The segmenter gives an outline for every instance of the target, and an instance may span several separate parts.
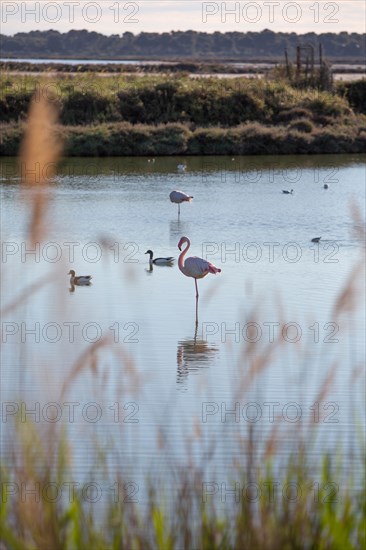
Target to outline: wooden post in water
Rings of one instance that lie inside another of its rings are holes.
[[[284,53],[285,55],[286,71],[287,78],[290,80],[291,79],[289,63],[288,57],[288,53],[287,48],[285,48]]]
[[[314,82],[314,63],[315,61],[314,48],[311,44],[310,46],[311,64],[311,83],[313,86]]]
[[[297,51],[296,66],[297,66],[296,73],[296,80],[298,80],[300,76],[301,66],[301,50],[300,46],[297,46],[296,51]]]

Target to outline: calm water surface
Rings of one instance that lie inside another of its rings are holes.
[[[186,158],[186,173],[176,171],[181,158],[73,159],[64,161],[52,187],[48,216],[48,235],[35,254],[25,254],[30,192],[21,194],[15,159],[1,160],[2,260],[2,308],[9,306],[27,286],[42,280],[28,297],[3,316],[1,401],[23,401],[29,409],[39,406],[41,423],[59,411],[74,443],[74,467],[79,477],[96,470],[97,459],[91,439],[96,438],[106,448],[114,443],[108,459],[117,472],[120,458],[139,484],[147,473],[157,478],[189,452],[192,461],[214,470],[219,479],[228,479],[233,462],[241,456],[248,428],[253,425],[259,446],[264,445],[275,424],[279,426],[280,457],[293,447],[295,435],[306,434],[313,417],[319,413],[314,444],[310,451],[315,456],[338,445],[354,452],[354,471],[362,467],[357,458],[358,431],[364,424],[364,287],[354,274],[355,307],[338,318],[333,307],[361,254],[351,215],[351,205],[356,205],[365,216],[365,155],[306,157]],[[151,248],[157,256],[178,256],[177,243],[183,234],[191,239],[190,255],[204,256],[222,269],[221,274],[200,280],[199,323],[196,331],[194,281],[181,275],[177,265],[150,269],[145,251]],[[111,343],[97,350],[95,361],[89,359],[69,384],[68,377],[79,357],[107,337]],[[194,196],[192,204],[182,204],[180,220],[168,197],[172,189],[180,189]],[[93,285],[70,292],[68,270],[93,275]],[[4,424],[2,452],[6,457],[11,430]],[[210,440],[215,439],[215,459],[206,461]],[[75,402],[73,423],[68,402]],[[293,195],[283,195],[281,189],[294,189]],[[320,245],[309,242],[321,235]],[[323,389],[330,372],[334,375]],[[46,406],[55,401],[60,408]],[[166,442],[162,453],[161,437]]]

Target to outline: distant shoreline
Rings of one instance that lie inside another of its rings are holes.
[[[39,58],[43,57],[73,59],[76,51],[79,58],[86,61],[92,59],[126,61],[133,60],[208,63],[249,62],[285,62],[285,50],[290,63],[296,63],[296,51],[298,46],[305,44],[312,49],[316,61],[320,56],[330,62],[363,63],[365,58],[365,33],[343,32],[314,32],[316,26],[312,31],[298,34],[294,32],[276,32],[266,29],[259,31],[233,31],[212,33],[201,31],[142,32],[135,34],[128,32],[118,35],[107,35],[93,31],[73,29],[63,33],[53,29],[39,31],[19,32],[12,35],[0,35],[0,42],[2,57],[20,58],[24,57]]]
[[[273,65],[284,62],[283,56],[277,55],[250,57],[222,57],[208,56],[204,57],[174,56],[156,56],[142,55],[110,57],[106,56],[81,56],[75,59],[75,55],[54,56],[48,55],[39,56],[31,54],[25,57],[24,55],[8,56],[5,55],[0,57],[1,62],[59,62],[61,63],[72,62],[84,64],[92,63],[111,64],[120,64],[137,63],[142,64],[146,63],[155,64],[163,63],[168,64],[191,63],[196,64],[241,64],[245,65],[258,64],[266,64]],[[365,66],[365,61],[362,56],[358,57],[327,56],[327,60],[332,64],[355,65]]]
[[[153,71],[160,72],[164,70],[168,72],[186,71],[188,67],[192,72],[200,72],[215,68],[215,72],[221,72],[239,74],[251,72],[256,73],[262,73],[272,69],[280,64],[282,60],[253,60],[245,62],[218,60],[208,60],[204,61],[192,60],[178,60],[170,61],[162,59],[153,60],[143,59],[110,60],[63,58],[29,58],[0,58],[0,67],[4,70],[23,70],[28,67],[32,68],[34,72],[43,72],[52,69],[58,72],[70,72],[73,67],[77,67],[78,72],[104,72],[107,67],[110,72],[136,71],[141,70],[148,72]],[[354,73],[366,75],[366,63],[358,62],[353,63],[338,61],[334,61],[331,65],[333,72],[342,73]]]
[[[279,64],[273,63],[235,63],[231,64],[193,63],[184,63],[178,62],[174,63],[164,62],[135,62],[120,64],[116,62],[99,63],[94,59],[92,63],[82,62],[78,63],[74,60],[70,63],[43,60],[39,62],[29,60],[0,61],[0,71],[9,75],[34,75],[41,74],[47,76],[56,76],[60,74],[65,74],[75,77],[84,73],[91,73],[103,76],[111,76],[119,74],[127,75],[150,75],[154,74],[167,75],[183,73],[192,78],[202,76],[207,77],[230,78],[242,77],[249,78],[263,78]],[[332,65],[332,73],[335,81],[354,81],[359,79],[366,78],[366,67],[359,64],[352,65],[346,64]]]

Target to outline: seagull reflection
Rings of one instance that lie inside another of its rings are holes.
[[[170,245],[175,247],[176,249],[176,244],[183,234],[187,234],[189,233],[191,224],[186,222],[182,222],[179,220],[171,220],[170,223]]]
[[[197,334],[198,326],[196,326],[194,337],[192,340],[188,338],[178,342],[177,351],[177,381],[178,389],[184,390],[188,389],[186,387],[188,376],[191,372],[194,375],[198,374],[203,369],[208,369],[215,353],[219,350],[217,347],[211,345],[206,341],[201,339],[197,339]]]

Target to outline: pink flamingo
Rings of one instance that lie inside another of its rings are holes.
[[[196,296],[196,326],[198,323],[198,296],[199,298],[197,280],[205,277],[209,273],[213,274],[220,273],[221,269],[209,262],[199,257],[190,257],[183,260],[190,246],[190,241],[187,237],[183,236],[178,243],[178,247],[181,252],[182,248],[182,244],[187,243],[186,248],[181,253],[178,260],[178,265],[181,272],[188,277],[191,277],[195,279]]]

